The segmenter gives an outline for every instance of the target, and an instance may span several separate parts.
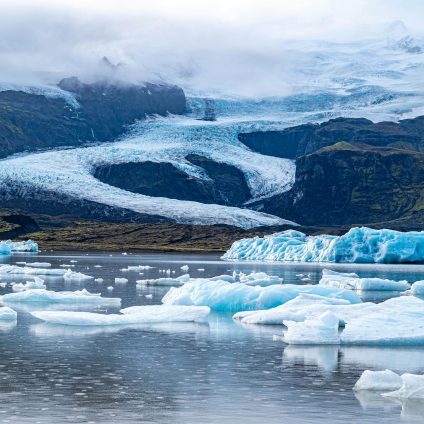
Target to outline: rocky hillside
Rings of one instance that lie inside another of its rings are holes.
[[[62,80],[59,84],[59,88],[73,95],[78,103],[70,104],[65,97],[54,97],[20,91],[0,91],[0,158],[18,152],[80,145],[90,141],[111,141],[122,133],[128,125],[132,124],[137,119],[142,119],[149,114],[164,115],[168,113],[180,114],[185,111],[186,102],[183,90],[175,86],[147,84],[142,86],[103,81],[90,84],[83,83],[74,77]]]

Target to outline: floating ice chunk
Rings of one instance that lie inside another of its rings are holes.
[[[402,385],[402,381],[401,377],[397,374],[390,370],[387,369],[383,371],[377,371],[365,370],[359,379],[354,386],[353,390],[358,391],[362,390],[377,391],[395,390],[399,389]]]
[[[278,284],[282,284],[284,279],[277,276],[272,276],[267,274],[263,272],[259,272],[257,273],[252,273],[248,275],[241,273],[239,277],[240,282],[245,284],[252,285],[258,285],[263,287]]]
[[[146,285],[167,286],[180,286],[190,281],[190,276],[189,274],[185,274],[181,276],[176,278],[164,277],[166,278],[151,279],[137,280],[136,283],[140,285]]]
[[[68,262],[72,263],[76,263],[79,261],[75,260],[71,260]]]
[[[94,281],[94,282],[99,283],[103,283],[104,281],[104,279],[102,278],[96,278]]]
[[[14,265],[2,265],[0,268],[0,275],[15,275],[19,274],[26,275],[43,275],[62,276],[68,271],[63,269],[47,268],[35,268],[27,266],[22,267]]]
[[[96,264],[98,265],[94,265],[95,268],[102,268],[102,265]]]
[[[422,281],[417,281],[414,283],[413,284],[411,288],[411,294],[415,296],[424,296],[424,280]]]
[[[127,268],[123,268],[120,270],[124,272],[133,271],[139,271],[151,269],[154,267],[147,265],[137,265],[135,266],[128,266]]]
[[[33,281],[28,281],[24,284],[22,283],[14,284],[11,289],[15,292],[20,292],[28,290],[37,289],[46,289],[44,282],[45,281],[40,278],[36,277],[35,276]]]
[[[61,264],[58,266],[67,268],[74,267],[76,266],[73,264]]]
[[[204,268],[198,268],[197,271],[202,272],[206,271],[205,270]]]
[[[124,284],[128,283],[128,279],[126,278],[120,278],[118,277],[114,279],[115,283],[120,284]]]
[[[5,307],[0,307],[0,321],[16,321],[17,319],[17,312],[10,308],[11,307],[3,306]]]
[[[231,311],[235,312],[243,310],[262,309],[267,309],[275,307],[285,303],[295,298],[302,293],[316,294],[327,297],[347,300],[351,303],[361,303],[360,299],[354,292],[345,290],[326,287],[322,287],[315,285],[273,285],[265,287],[257,286],[252,286],[241,283],[229,283],[225,281],[215,281],[208,279],[194,279],[180,287],[172,287],[166,294],[162,300],[163,304],[210,306],[212,310]]]
[[[302,293],[294,299],[287,302],[282,305],[267,310],[247,311],[243,311],[238,313],[233,316],[234,319],[238,319],[245,324],[280,325],[286,320],[300,322],[310,319],[314,319],[328,311],[333,313],[339,320],[339,325],[343,326],[347,322],[377,309],[375,303],[365,303],[351,304],[347,301],[343,299],[338,299]]]
[[[220,275],[208,278],[209,280],[214,281],[225,281],[231,283],[236,282],[236,279],[234,275],[230,275],[222,274],[224,275]]]
[[[79,291],[66,291],[60,292],[50,291],[43,289],[34,289],[16,293],[9,293],[0,297],[1,301],[6,304],[13,303],[35,302],[42,303],[71,303],[108,306],[113,306],[115,307],[120,306],[121,299],[117,298],[103,298],[99,293],[91,293],[84,289]]]
[[[112,286],[108,286],[107,289],[109,291],[113,291],[114,289],[114,287]]]
[[[378,230],[363,227],[359,228],[353,228],[343,236],[322,235],[316,236],[308,236],[298,231],[290,230],[262,237],[247,238],[236,241],[222,258],[239,260],[243,259],[250,260],[324,262],[371,263],[387,263],[420,262],[424,261],[424,232],[400,232],[386,229]]]
[[[199,320],[209,315],[210,311],[209,307],[199,307],[153,305],[149,306],[132,307],[122,310],[123,314],[104,314],[85,312],[61,311],[38,311],[32,312],[33,316],[52,324],[80,326],[98,326],[123,325],[150,324],[168,322],[191,322]]]
[[[10,254],[14,252],[38,252],[38,244],[30,240],[19,242],[14,242],[10,240],[6,240],[8,241],[4,241],[0,242],[0,254],[6,255]]]
[[[63,276],[64,279],[67,280],[82,281],[86,280],[90,280],[94,278],[94,277],[78,272],[75,272],[68,269]]]
[[[424,345],[424,301],[419,298],[411,296],[404,296],[387,300],[377,305],[376,310],[368,314],[359,317],[347,323],[343,332],[341,338],[343,344],[369,345]]]
[[[410,287],[409,283],[405,280],[399,281],[377,278],[359,278],[358,274],[350,273],[343,273],[324,269],[322,278],[318,284],[325,286],[362,291],[404,291],[409,289]]]
[[[147,299],[152,299],[153,298],[153,294],[146,294],[144,297]]]
[[[49,268],[51,267],[51,263],[47,262],[31,262],[33,263],[26,262],[25,264],[30,267],[43,268]]]
[[[188,265],[184,265],[180,267],[180,269],[186,272],[189,270],[189,266]]]
[[[312,319],[308,319],[303,322],[288,321],[284,321],[284,325],[287,325],[287,330],[284,334],[284,341],[289,344],[326,344],[324,345],[333,344],[340,344],[340,337],[338,332],[339,324],[339,318],[330,312],[326,312],[316,318]]]
[[[403,399],[424,399],[424,375],[407,374],[408,373],[401,376],[402,383],[401,387],[397,390],[389,393],[384,393],[383,396],[396,398]]]

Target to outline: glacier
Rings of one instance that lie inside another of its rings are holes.
[[[125,325],[150,324],[172,322],[193,322],[198,321],[208,316],[211,308],[198,306],[150,305],[148,306],[138,306],[126,308],[120,311],[123,314],[105,314],[88,312],[70,311],[35,311],[30,313],[35,317],[48,323],[52,324],[78,326],[102,326]]]
[[[32,253],[38,252],[38,244],[31,240],[24,241],[20,242],[13,242],[11,239],[6,241],[0,241],[0,255],[9,255],[16,252],[34,252]]]
[[[319,281],[319,285],[331,287],[335,287],[360,291],[405,291],[410,289],[410,284],[405,280],[397,281],[379,278],[359,278],[358,274],[350,273],[343,273],[330,270],[324,269],[322,273],[323,274],[321,280]]]
[[[172,287],[165,295],[162,300],[162,303],[170,305],[185,305],[208,306],[213,310],[220,311],[230,311],[234,312],[246,310],[259,309],[267,309],[275,307],[285,303],[297,297],[302,293],[315,294],[325,297],[346,300],[350,303],[361,303],[360,298],[352,291],[327,287],[322,287],[315,285],[274,284],[265,287],[248,285],[241,283],[231,283],[221,280],[201,279],[199,278],[189,282],[180,287]]]
[[[411,263],[424,261],[424,231],[401,232],[387,229],[377,230],[365,227],[356,227],[351,229],[345,234],[341,236],[326,235],[310,236],[295,230],[289,230],[262,237],[247,238],[236,241],[221,258],[225,260],[289,261],[316,262],[359,263]]]

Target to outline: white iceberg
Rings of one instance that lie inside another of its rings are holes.
[[[359,379],[354,386],[353,390],[357,391],[364,390],[373,391],[377,391],[398,390],[402,385],[402,380],[400,376],[392,371],[387,369],[383,371],[377,371],[365,370]]]
[[[400,346],[409,345],[424,345],[424,301],[419,298],[411,296],[403,296],[401,297],[393,298],[376,305],[376,310],[366,314],[348,322],[341,336],[341,340],[343,344],[356,345],[384,345],[391,346],[396,345]]]
[[[63,275],[63,278],[66,280],[77,281],[81,281],[90,280],[94,278],[94,277],[78,272],[71,271],[69,268]]]
[[[402,383],[401,387],[397,390],[389,393],[384,393],[383,396],[396,398],[401,399],[424,399],[424,375],[407,374],[408,373],[401,376]]]
[[[20,292],[28,290],[37,289],[46,289],[46,285],[44,284],[44,280],[38,277],[32,277],[35,279],[32,281],[28,281],[25,283],[18,283],[13,285],[12,288],[13,292]]]
[[[0,321],[16,321],[17,319],[17,312],[10,308],[11,307],[3,306],[5,307],[0,307]]]
[[[407,291],[410,287],[409,283],[405,280],[397,281],[379,278],[360,278],[357,274],[351,273],[343,273],[330,270],[324,268],[322,277],[318,284],[324,286],[335,287],[360,291]]]
[[[343,326],[348,322],[378,309],[377,305],[373,303],[364,303],[350,304],[349,301],[342,299],[325,297],[316,295],[301,293],[299,296],[277,307],[265,310],[245,311],[236,313],[232,318],[239,320],[244,324],[277,325],[282,325],[284,320],[301,322],[307,319],[314,319],[326,312],[330,312],[339,318],[339,326]]]
[[[150,306],[139,306],[123,309],[121,314],[105,314],[85,312],[63,311],[38,311],[32,312],[33,316],[46,322],[53,324],[80,326],[100,326],[123,325],[150,324],[168,322],[190,322],[197,321],[206,317],[211,312],[209,307],[152,305]]]
[[[180,286],[190,281],[190,276],[189,274],[185,274],[181,276],[176,278],[167,277],[155,279],[150,279],[136,280],[136,283],[140,285],[146,285],[167,286]]]
[[[336,345],[340,344],[340,338],[338,330],[339,326],[339,318],[330,312],[326,312],[314,319],[308,319],[303,322],[288,321],[284,321],[284,325],[287,325],[287,330],[284,334],[284,341],[289,344],[295,344],[332,345]]]
[[[39,268],[49,268],[51,267],[51,263],[47,262],[25,262],[24,264],[27,266]]]
[[[263,287],[278,284],[283,284],[283,278],[276,276],[269,275],[263,272],[256,273],[246,274],[241,273],[239,276],[239,282],[250,285],[258,285]]]
[[[424,296],[424,280],[422,281],[418,281],[414,282],[411,288],[411,294],[415,296]]]
[[[194,279],[180,287],[172,287],[162,299],[163,304],[209,306],[212,310],[225,311],[231,311],[235,312],[244,310],[263,309],[269,309],[285,303],[295,298],[302,293],[316,294],[325,297],[348,300],[351,303],[361,303],[360,299],[354,292],[345,290],[319,286],[320,285],[272,285],[265,287],[248,285],[241,283],[229,283],[225,281],[218,280],[202,279]]]
[[[374,263],[408,263],[424,261],[424,231],[420,232],[415,231],[406,233],[386,229],[378,230],[362,227],[352,229],[342,236],[323,235],[315,236],[308,236],[298,231],[290,230],[262,237],[247,238],[236,241],[222,258],[233,260],[290,261],[319,262]]]
[[[127,268],[123,268],[120,270],[124,272],[135,271],[139,271],[151,269],[154,267],[147,265],[136,265],[134,266],[128,266]],[[100,267],[100,265],[96,265],[95,267]]]
[[[184,265],[180,267],[180,269],[186,272],[189,270],[189,266],[188,265]]]
[[[128,283],[128,279],[126,278],[124,278],[116,277],[114,280],[115,283],[120,284],[124,284]]]
[[[37,268],[26,266],[20,267],[22,266],[10,265],[2,265],[0,268],[0,275],[40,275],[59,276],[63,276],[68,270],[63,269],[47,268]]]
[[[119,307],[121,303],[121,299],[117,298],[104,298],[98,293],[91,293],[84,289],[79,291],[68,291],[58,292],[41,289],[34,289],[16,293],[10,293],[0,296],[0,301],[5,304],[16,303],[36,302],[39,303],[87,304],[89,305]]]

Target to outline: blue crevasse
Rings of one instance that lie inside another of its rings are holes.
[[[387,229],[378,230],[365,227],[354,227],[342,236],[325,235],[313,236],[307,236],[299,231],[289,230],[262,237],[247,238],[236,241],[227,252],[223,255],[222,259],[239,260],[283,261],[358,263],[403,263],[424,262],[424,231],[401,232]]]

